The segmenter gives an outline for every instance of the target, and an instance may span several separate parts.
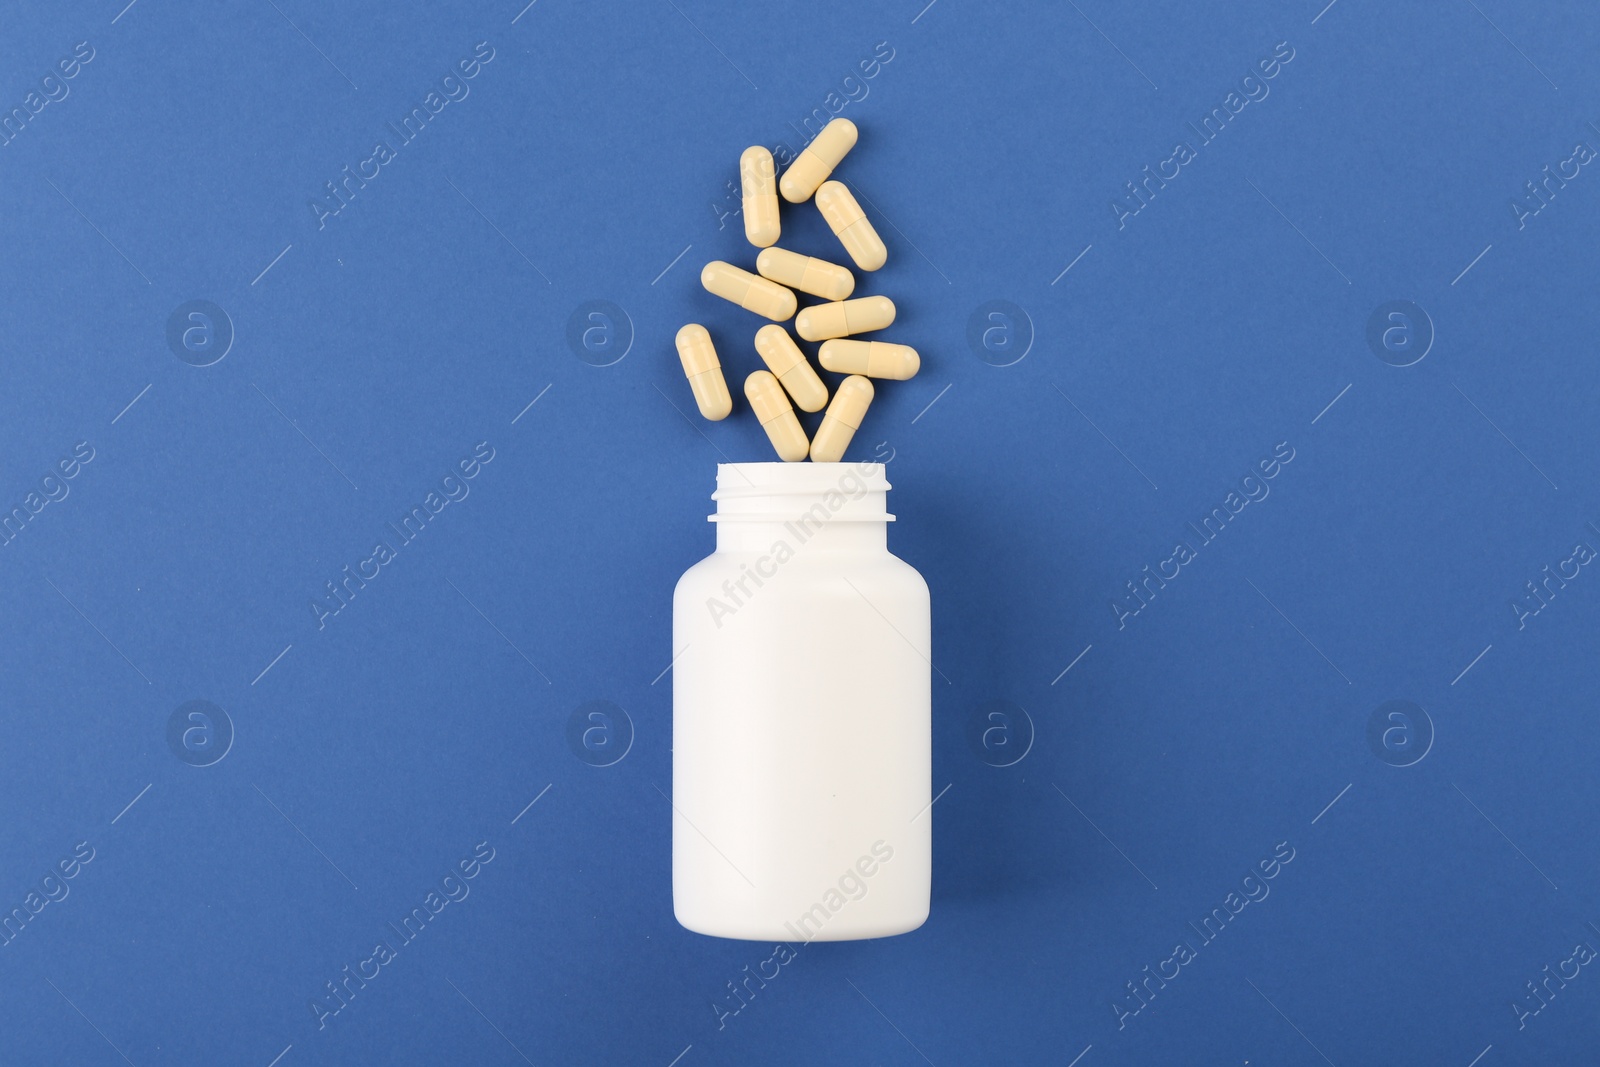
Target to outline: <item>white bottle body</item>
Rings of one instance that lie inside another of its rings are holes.
[[[879,937],[913,930],[928,916],[931,869],[931,667],[929,594],[921,575],[887,551],[883,502],[887,486],[880,463],[770,464],[719,466],[718,551],[688,570],[674,595],[673,876],[675,913],[682,926],[714,936],[791,942]]]

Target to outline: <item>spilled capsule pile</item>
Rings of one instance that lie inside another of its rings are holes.
[[[752,343],[765,367],[744,379],[745,396],[781,460],[841,461],[875,394],[873,380],[908,380],[919,372],[921,356],[910,346],[881,341],[856,339],[856,335],[885,329],[895,322],[897,308],[887,296],[852,297],[856,280],[848,267],[777,246],[781,233],[779,198],[796,205],[812,200],[849,259],[860,271],[876,271],[887,262],[887,248],[848,187],[830,176],[857,142],[858,130],[850,120],[835,117],[779,177],[771,151],[758,145],[746,149],[739,161],[745,236],[760,251],[754,273],[719,259],[705,265],[700,282],[708,292],[772,321],[756,330]],[[694,322],[680,328],[675,345],[699,413],[717,422],[732,412],[733,400],[710,332]],[[847,375],[830,397],[828,387],[784,325],[790,318],[801,339],[821,343],[817,361],[825,371]],[[824,413],[815,435],[808,439],[794,409]],[[796,291],[825,302],[799,309]]]

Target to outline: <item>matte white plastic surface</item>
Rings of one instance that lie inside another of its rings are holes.
[[[673,892],[676,917],[689,930],[721,937],[792,942],[880,937],[914,930],[928,916],[931,870],[930,600],[921,575],[887,551],[884,467],[876,463],[722,464],[718,471],[717,551],[685,572],[674,595],[673,738]]]

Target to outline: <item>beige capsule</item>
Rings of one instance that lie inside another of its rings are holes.
[[[845,300],[854,291],[854,277],[847,268],[830,262],[774,247],[767,247],[757,257],[757,272],[766,278],[802,292],[831,301]]]
[[[886,247],[848,188],[838,181],[827,181],[816,191],[816,203],[826,222],[839,239],[857,267],[867,271],[875,271],[883,266],[887,259]]]
[[[827,388],[783,326],[770,323],[758,330],[755,336],[755,348],[769,369],[783,385],[798,407],[807,412],[818,412],[826,405],[828,398]]]
[[[836,462],[841,459],[860,424],[874,396],[874,388],[870,380],[863,376],[851,375],[839,386],[810,445],[810,457],[815,462]]]
[[[812,306],[800,311],[795,323],[796,332],[807,341],[819,341],[873,331],[885,328],[894,322],[896,315],[895,304],[887,296],[875,296]]]
[[[702,325],[690,323],[678,330],[675,341],[684,372],[688,380],[698,408],[703,417],[712,421],[720,421],[729,415],[732,409],[732,400],[709,332]]]
[[[740,171],[742,195],[742,211],[746,236],[750,243],[759,248],[771,246],[778,240],[781,228],[777,193],[775,164],[771,152],[760,145],[747,148],[740,158]]]
[[[845,118],[836,118],[829,122],[799,155],[782,176],[779,187],[784,198],[792,203],[801,203],[810,198],[857,142],[858,131],[854,123]]]
[[[723,261],[712,261],[704,267],[701,277],[702,285],[708,291],[745,309],[776,321],[784,321],[794,316],[797,308],[797,299],[791,290]]]
[[[745,381],[745,394],[780,458],[787,462],[795,462],[805,459],[808,453],[809,444],[788,397],[776,377],[768,371],[755,371]]]
[[[822,366],[831,372],[862,375],[872,378],[898,380],[908,380],[916,375],[920,368],[920,356],[911,346],[884,342],[831,339],[821,345],[818,358]]]

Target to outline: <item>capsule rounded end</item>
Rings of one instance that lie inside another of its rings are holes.
[[[848,401],[860,404],[864,408],[873,398],[875,394],[875,389],[870,379],[864,375],[854,374],[845,379],[840,385],[836,393],[836,402]]]
[[[795,387],[789,391],[795,407],[808,413],[813,413],[824,410],[830,398],[826,387],[813,373],[809,380],[795,382]]]
[[[767,316],[777,323],[784,322],[796,316],[798,301],[793,291],[781,286],[782,296],[774,295],[772,313]]]
[[[730,265],[720,260],[709,261],[703,268],[700,276],[702,286],[708,291],[714,292],[715,279],[721,269]]]
[[[920,370],[920,356],[915,349],[905,346],[902,355],[902,364],[903,370],[899,380],[908,380],[916,376]]]
[[[773,173],[774,167],[773,157],[771,153],[766,147],[759,145],[753,145],[744,150],[740,157],[740,167],[763,168],[765,173]]]
[[[829,171],[824,162],[808,151],[803,150],[779,178],[779,193],[787,201],[794,204],[800,204],[811,198]]]
[[[885,328],[894,323],[897,311],[895,304],[889,296],[879,295],[862,299],[871,301],[870,309],[871,321],[877,322],[881,321],[882,325],[876,328]]]
[[[781,235],[780,227],[775,224],[768,226],[746,226],[746,237],[750,244],[758,248],[766,249],[777,243]]]
[[[822,342],[817,355],[818,362],[824,370],[839,373],[836,355],[840,349],[838,339],[829,339]]]
[[[813,342],[821,339],[814,327],[812,309],[808,308],[799,311],[794,323],[795,331],[802,339]]]
[[[707,370],[689,377],[689,382],[696,406],[702,416],[709,421],[722,421],[732,412],[733,402],[720,367],[714,366]]]
[[[860,253],[852,256],[854,262],[861,270],[872,272],[882,268],[887,262],[887,250],[879,240],[873,248],[860,251]]]

